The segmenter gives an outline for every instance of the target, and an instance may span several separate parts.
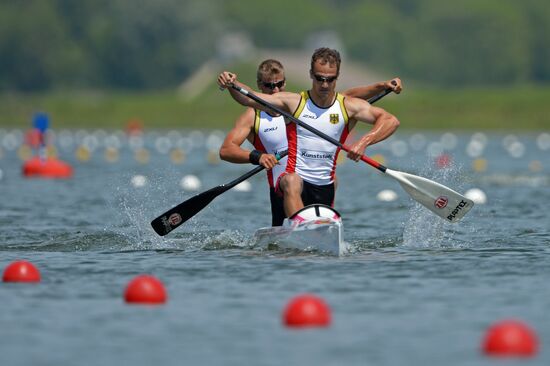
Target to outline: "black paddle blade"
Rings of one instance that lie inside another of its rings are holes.
[[[156,218],[150,224],[158,235],[163,236],[167,234],[188,220],[199,212],[211,202],[216,197],[234,187],[240,183],[256,174],[265,168],[261,165],[230,182],[210,189],[210,190],[203,192],[183,202]],[[279,159],[287,155],[287,150],[279,155],[278,159]]]
[[[221,185],[196,195],[167,211],[158,217],[151,221],[151,225],[158,235],[163,236],[167,234],[191,218],[205,207],[215,198],[227,190],[227,187]]]

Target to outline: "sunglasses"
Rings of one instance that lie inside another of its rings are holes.
[[[319,82],[326,82],[330,84],[336,80],[338,76],[336,76],[326,77],[315,74],[313,74],[313,77]]]
[[[281,88],[282,88],[285,83],[285,79],[284,79],[277,82],[264,82],[262,81],[261,83],[263,86],[272,90],[276,88],[276,87],[280,89]]]

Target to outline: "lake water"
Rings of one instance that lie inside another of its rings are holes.
[[[0,364],[5,365],[390,365],[497,365],[479,351],[486,328],[498,320],[516,317],[535,329],[540,339],[540,353],[529,364],[550,365],[550,294],[550,213],[550,134],[451,134],[399,132],[388,141],[368,149],[369,156],[383,156],[387,167],[427,177],[462,192],[474,187],[485,191],[488,203],[476,205],[460,224],[448,224],[414,203],[396,182],[363,163],[346,162],[339,166],[336,207],[344,218],[345,240],[352,245],[352,254],[339,258],[318,253],[269,250],[254,247],[251,238],[257,228],[270,225],[267,183],[263,172],[249,180],[251,190],[232,190],[215,199],[208,207],[166,237],[158,237],[148,225],[153,218],[196,193],[234,179],[253,167],[214,161],[207,151],[219,146],[220,133],[179,131],[147,133],[144,139],[127,140],[121,133],[66,131],[57,135],[60,157],[73,165],[76,174],[69,180],[24,179],[21,174],[22,163],[16,152],[21,133],[3,130],[0,134],[0,200],[0,268],[19,258],[34,262],[43,277],[39,285],[0,283],[2,306],[0,317]],[[332,324],[329,328],[300,330],[286,328],[281,321],[282,312],[289,299],[305,292],[323,297],[332,309]],[[165,305],[154,307],[125,305],[122,297],[126,285],[136,274],[151,273],[165,283],[169,298]],[[197,192],[184,191],[179,185],[182,177],[192,173],[203,183]],[[379,201],[375,196],[385,188],[398,193],[395,202]],[[450,167],[440,168],[433,164],[437,156],[442,166],[450,156]],[[111,148],[110,163],[105,158],[105,145]],[[175,165],[177,158],[185,152],[185,162]],[[79,144],[87,150],[75,155]]]

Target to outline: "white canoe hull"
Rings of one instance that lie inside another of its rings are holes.
[[[300,222],[285,220],[284,226],[260,228],[254,235],[255,245],[261,247],[267,247],[270,245],[275,245],[280,248],[287,249],[293,249],[303,251],[314,251],[338,256],[346,254],[349,250],[349,245],[343,241],[343,224],[341,219],[337,212],[327,206],[319,205],[305,207],[300,213]],[[315,211],[315,206],[317,206],[316,214]],[[306,210],[314,210],[310,212]]]

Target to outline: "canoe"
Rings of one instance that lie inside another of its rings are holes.
[[[261,228],[256,231],[254,235],[254,245],[260,247],[269,247],[274,246],[284,249],[290,249],[302,251],[311,251],[329,254],[339,256],[346,254],[349,250],[349,245],[343,241],[343,225],[341,215],[335,210],[328,206],[320,204],[315,204],[303,208],[290,218],[285,220],[282,226]]]

